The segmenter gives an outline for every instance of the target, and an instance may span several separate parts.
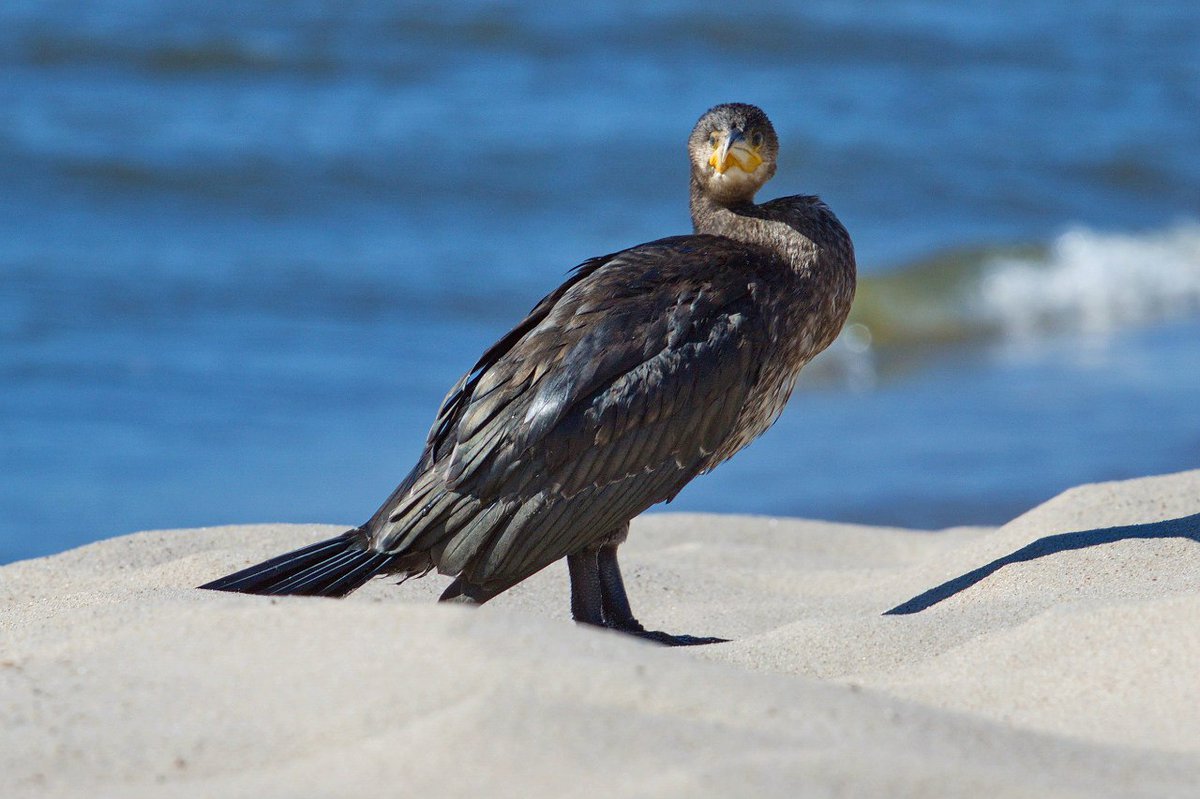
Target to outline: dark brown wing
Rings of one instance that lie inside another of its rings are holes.
[[[767,253],[716,237],[690,236],[662,240],[584,264],[566,284],[539,304],[527,319],[495,345],[449,395],[430,434],[422,472],[393,508],[374,545],[385,552],[429,548],[440,569],[453,574],[465,570],[471,582],[515,581],[582,547],[656,502],[671,498],[708,463],[709,457],[732,432],[770,341],[760,304],[770,300],[761,272],[780,267]]]

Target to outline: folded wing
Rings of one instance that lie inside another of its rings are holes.
[[[713,454],[733,432],[771,340],[759,308],[768,290],[756,271],[764,264],[762,253],[718,237],[692,236],[663,240],[589,262],[481,358],[445,400],[418,470],[378,517],[374,548],[387,553],[429,549],[438,568],[479,583],[516,581],[596,540],[653,504],[673,497],[687,482],[710,465]]]

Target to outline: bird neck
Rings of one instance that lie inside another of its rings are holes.
[[[690,209],[695,233],[718,235],[745,241],[747,222],[756,218],[754,212],[757,207],[751,196],[739,201],[725,202],[719,201],[701,187],[699,180],[693,175],[691,180],[690,195]]]
[[[694,233],[720,236],[768,249],[787,260],[796,271],[810,271],[813,243],[791,224],[792,220],[779,217],[776,209],[754,203],[752,196],[731,202],[716,198],[702,189],[697,179],[693,176],[690,203]]]
[[[741,202],[729,203],[721,202],[702,190],[699,182],[693,175],[691,189],[691,214],[695,233],[721,236],[767,249],[784,259],[799,278],[824,280],[848,306],[855,284],[855,261],[852,243],[845,229],[825,204],[816,197],[798,196],[777,199],[760,205],[747,198]]]

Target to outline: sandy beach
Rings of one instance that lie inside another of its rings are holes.
[[[637,519],[623,555],[632,601],[647,627],[731,638],[730,644],[671,650],[570,623],[565,566],[556,564],[480,610],[435,605],[446,578],[432,576],[400,586],[379,579],[346,600],[256,597],[196,591],[194,585],[340,530],[324,526],[264,525],[144,532],[0,568],[0,795],[7,797],[666,796],[1147,796],[1200,796],[1200,471],[1075,488],[996,529],[962,528],[933,533],[784,519],[666,514]]]

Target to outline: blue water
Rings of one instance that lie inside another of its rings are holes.
[[[486,347],[583,258],[688,229],[684,137],[709,105],[732,100],[760,103],[774,119],[784,149],[779,173],[763,194],[818,193],[836,210],[857,241],[865,299],[850,335],[810,370],[776,430],[677,498],[676,509],[783,514],[924,527],[998,522],[1074,483],[1200,467],[1200,7],[1194,3],[1042,2],[848,2],[608,5],[559,12],[556,5],[343,3],[7,2],[0,4],[0,524],[0,563],[139,529],[253,521],[361,522],[412,465],[443,393]]]

